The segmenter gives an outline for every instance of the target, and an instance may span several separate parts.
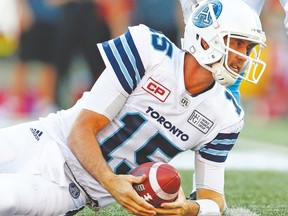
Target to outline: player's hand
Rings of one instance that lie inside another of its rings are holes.
[[[156,213],[154,207],[139,196],[133,188],[131,184],[136,183],[138,184],[143,182],[146,178],[146,176],[144,175],[138,177],[131,175],[115,175],[111,180],[109,183],[109,188],[107,188],[107,189],[119,204],[123,206],[127,211],[133,214],[141,216],[149,216],[156,215]]]
[[[198,214],[199,209],[198,204],[188,201],[187,201],[184,193],[182,189],[183,188],[180,188],[177,200],[175,202],[169,203],[165,203],[161,204],[161,208],[156,208],[157,215],[170,216],[193,216]]]

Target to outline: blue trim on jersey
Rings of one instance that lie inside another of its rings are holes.
[[[116,167],[115,165],[114,172],[114,173],[121,174],[125,174],[130,173],[133,169],[133,168],[126,159],[123,159]],[[117,170],[123,170],[123,165],[125,168],[125,172],[121,173]]]
[[[240,96],[241,98],[240,89],[240,85],[242,81],[242,78],[238,78],[234,84],[230,86],[227,86],[227,89],[229,89],[234,97],[235,97],[238,103],[240,104]],[[239,74],[243,76],[246,73],[242,72]]]
[[[227,139],[221,140],[216,139],[212,141],[211,144],[216,145],[220,144],[223,145],[227,145],[225,146],[230,145],[234,145],[234,144],[236,141],[236,139],[230,139],[232,140]]]
[[[226,134],[221,133],[216,136],[214,140],[213,140],[209,143],[205,144],[199,151],[200,155],[205,159],[216,162],[225,162],[227,158],[229,152],[233,147],[236,141],[239,134],[240,133],[236,133]]]
[[[129,94],[136,88],[145,73],[145,69],[132,37],[129,29],[125,34],[119,37],[114,39],[107,42],[102,43],[102,46],[111,65],[118,79],[125,91]]]
[[[137,63],[135,58],[127,42],[127,41],[126,37],[120,37],[121,43],[122,41],[123,54],[125,54],[126,59],[127,58],[125,62],[124,62],[128,70],[135,71],[137,72],[134,74],[137,81],[137,85],[140,82],[142,77],[144,76],[145,72],[144,65],[142,70],[140,73],[137,67]],[[140,59],[140,56],[139,57]]]
[[[220,150],[216,150],[207,148],[203,148],[199,151],[202,152],[203,152],[207,154],[212,155],[216,157],[220,156],[223,157],[223,156],[226,157],[228,155],[229,151]]]
[[[125,91],[130,94],[132,91],[129,84],[125,78],[125,77],[121,72],[121,70],[119,64],[118,64],[116,59],[110,46],[108,42],[103,42],[102,45],[107,57],[109,60],[112,67],[114,71],[117,76],[117,77]]]
[[[141,78],[143,77],[145,73],[145,69],[139,54],[135,44],[133,40],[132,36],[129,30],[125,33],[125,37],[127,41],[127,44],[132,52],[133,57],[134,56],[137,69],[138,69],[138,72]]]
[[[121,68],[124,73],[126,78],[129,79],[129,83],[132,89],[135,89],[140,80],[139,77],[135,71],[136,71],[131,62],[129,57],[126,53],[125,48],[124,50],[123,44],[121,38],[116,38],[114,41],[114,42],[119,54],[120,60],[117,60],[123,64]]]

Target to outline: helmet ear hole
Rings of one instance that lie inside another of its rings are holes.
[[[203,39],[201,39],[201,45],[204,50],[210,49],[209,48],[209,44]]]

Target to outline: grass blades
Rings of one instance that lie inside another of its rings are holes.
[[[224,216],[286,216],[288,215],[288,185],[288,172],[268,171],[241,171],[227,170],[225,177],[225,194],[228,208]],[[121,207],[117,204],[108,207],[99,212],[95,212],[87,208],[77,214],[77,216],[126,216],[130,215]],[[184,190],[187,196],[188,196],[191,190],[192,171],[186,170],[184,171],[180,171]]]

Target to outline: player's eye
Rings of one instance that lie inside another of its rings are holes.
[[[257,44],[258,43],[252,43],[252,42],[247,46],[246,50],[246,54],[248,57],[251,53],[251,52],[253,49]]]

